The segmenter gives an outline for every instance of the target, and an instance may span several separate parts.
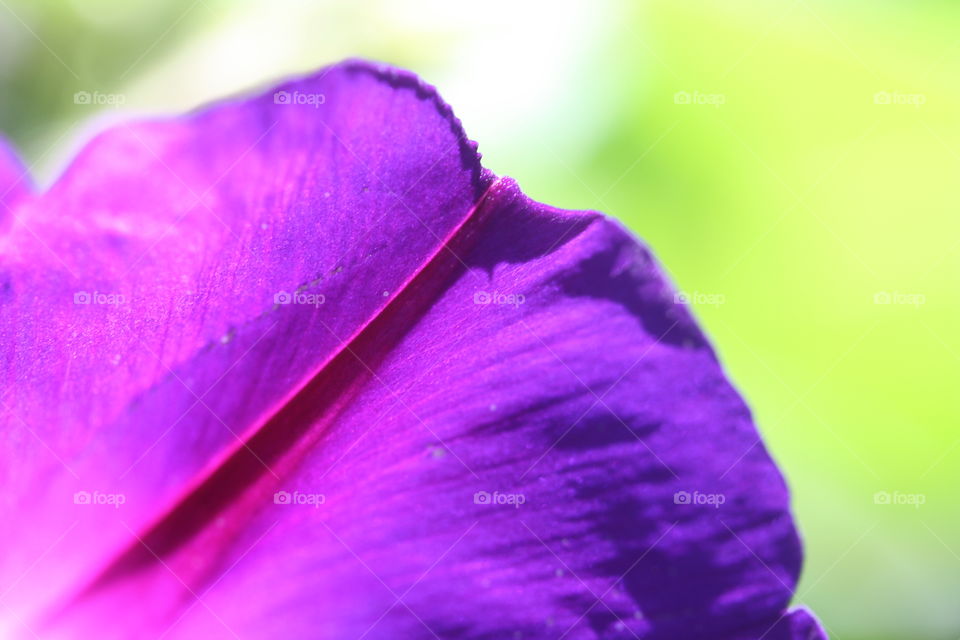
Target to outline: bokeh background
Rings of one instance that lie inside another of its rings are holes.
[[[960,637],[960,393],[958,172],[960,156],[960,4],[944,0],[687,0],[645,0],[430,2],[267,0],[0,0],[0,129],[18,145],[42,185],[50,182],[91,132],[131,113],[175,112],[349,56],[370,57],[413,69],[442,90],[494,171],[516,177],[531,196],[561,207],[601,209],[627,224],[652,246],[711,334],[730,373],[752,406],[768,445],[788,476],[808,552],[797,600],[814,608],[836,640],[953,639]]]

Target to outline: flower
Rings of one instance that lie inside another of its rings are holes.
[[[513,181],[490,173],[437,91],[407,72],[352,60],[252,97],[233,98],[181,118],[122,125],[97,136],[45,193],[27,186],[22,168],[5,155],[0,170],[4,217],[0,276],[3,373],[0,491],[3,503],[0,618],[13,634],[60,638],[505,638],[825,638],[806,610],[787,611],[800,568],[801,552],[783,481],[706,340],[647,250],[616,223],[597,213],[564,211],[528,200]]]

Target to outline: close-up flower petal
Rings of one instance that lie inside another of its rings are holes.
[[[651,254],[618,224],[598,213],[560,210],[529,200],[514,181],[487,172],[451,110],[431,87],[405,71],[351,60],[249,97],[231,98],[184,116],[116,125],[89,142],[50,189],[34,190],[10,153],[4,157],[0,183],[6,185],[3,248],[3,502],[10,516],[2,526],[6,625],[21,634],[37,628],[51,637],[608,638],[825,638],[807,612],[787,612],[800,570],[801,550],[784,482],[707,341]]]

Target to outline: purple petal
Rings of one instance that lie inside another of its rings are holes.
[[[429,87],[400,72],[349,62],[253,99],[231,101],[178,121],[148,123],[111,131],[90,145],[49,193],[19,200],[3,269],[13,289],[3,324],[7,362],[3,497],[31,527],[4,525],[2,541],[17,552],[0,566],[3,583],[16,582],[10,602],[51,633],[83,637],[271,637],[645,638],[821,638],[806,612],[786,614],[802,557],[782,478],[766,453],[741,399],[729,385],[706,341],[646,250],[617,225],[597,214],[559,211],[527,200],[512,181],[488,175],[449,110]],[[123,505],[72,505],[75,490],[123,497]],[[112,303],[73,304],[75,291],[123,295]],[[293,305],[273,296],[303,289]]]
[[[797,579],[800,551],[781,478],[758,440],[746,408],[730,387],[685,309],[673,304],[673,294],[648,254],[615,224],[595,215],[559,211],[530,202],[507,180],[488,196],[468,239],[457,239],[450,255],[423,274],[417,285],[351,346],[346,368],[367,381],[294,475],[276,486],[292,495],[323,494],[323,505],[274,504],[262,512],[226,556],[221,579],[171,631],[172,637],[229,636],[231,629],[261,637],[356,637],[559,638],[739,638],[744,637],[809,638],[781,618]],[[523,304],[477,304],[477,293],[523,294]],[[685,504],[677,492],[723,497],[723,505]],[[508,504],[476,504],[479,491]],[[420,298],[431,291],[429,311]],[[153,580],[172,580],[158,571]]]
[[[22,578],[8,600],[25,609],[86,579],[182,497],[266,421],[336,353],[340,346],[331,331],[350,336],[375,317],[468,215],[489,184],[474,148],[437,94],[407,73],[349,62],[276,90],[325,97],[322,107],[277,103],[274,91],[253,99],[233,100],[184,119],[121,126],[95,138],[48,193],[17,203],[16,220],[5,236],[4,371],[3,497],[32,527],[5,522],[0,539],[21,551],[0,561],[0,575],[13,582],[39,557],[43,561]],[[124,495],[120,516],[72,505],[75,492]],[[324,304],[277,304],[277,294],[298,292]]]

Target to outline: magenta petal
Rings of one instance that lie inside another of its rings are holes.
[[[323,108],[277,103],[273,90],[257,98],[229,101],[183,119],[120,126],[94,139],[47,194],[19,202],[4,238],[4,386],[2,497],[31,527],[8,521],[0,526],[3,543],[20,551],[0,559],[0,576],[12,581],[41,557],[8,600],[24,608],[78,586],[131,542],[131,532],[145,529],[285,403],[340,347],[332,332],[351,336],[380,311],[462,222],[489,185],[474,148],[437,94],[407,73],[348,62],[277,90],[325,97]],[[126,503],[116,511],[74,507],[75,492],[122,494]],[[57,543],[69,531],[68,544]]]
[[[14,292],[2,325],[7,366],[3,498],[31,527],[3,526],[3,542],[16,551],[0,564],[3,582],[17,581],[11,602],[44,629],[70,637],[195,637],[538,638],[678,638],[818,638],[815,623],[804,611],[785,614],[800,569],[801,553],[782,479],[706,341],[647,251],[617,225],[597,214],[559,211],[527,200],[509,178],[494,182],[448,109],[428,86],[401,72],[350,62],[252,99],[231,101],[181,120],[119,128],[93,142],[49,193],[20,201],[16,210],[36,234],[12,227],[4,267]],[[115,497],[116,505],[71,504],[77,490]],[[73,303],[75,291],[122,295],[112,302]]]

